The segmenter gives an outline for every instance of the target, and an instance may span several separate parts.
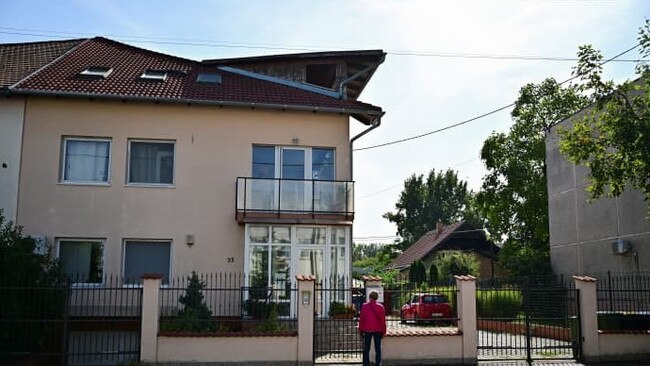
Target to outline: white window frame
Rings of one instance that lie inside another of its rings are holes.
[[[112,164],[112,139],[104,137],[89,137],[67,136],[62,136],[62,142],[60,164],[60,171],[59,184],[72,185],[84,185],[107,186],[111,186]],[[107,181],[103,182],[86,181],[68,180],[65,179],[65,170],[67,162],[67,141],[92,141],[107,142],[109,143],[108,162]]]
[[[102,271],[101,282],[97,283],[81,282],[76,282],[72,283],[72,286],[77,287],[103,287],[105,284],[105,266],[106,262],[105,258],[106,254],[105,252],[106,246],[106,238],[79,237],[55,237],[56,249],[56,258],[60,260],[60,254],[61,242],[96,242],[100,243],[101,247],[101,259]]]
[[[175,188],[176,184],[177,159],[176,144],[176,140],[152,139],[145,139],[129,138],[127,141],[126,174],[125,179],[125,186],[140,187],[147,187],[170,188]],[[167,144],[171,143],[173,146],[173,161],[172,182],[171,184],[165,183],[150,183],[130,182],[130,171],[131,144],[132,142],[155,143],[163,144]]]
[[[169,287],[172,281],[173,277],[173,269],[172,265],[173,259],[173,239],[154,239],[130,238],[126,238],[122,240],[121,277],[122,287],[129,288],[140,288],[144,285],[142,283],[138,284],[134,283],[132,284],[128,284],[124,283],[125,277],[126,251],[126,247],[128,242],[149,243],[169,243],[169,273],[168,284],[161,283],[161,287],[165,288]]]
[[[147,70],[140,75],[140,79],[142,80],[155,81],[166,81],[166,80],[168,76],[168,71],[160,70],[155,70],[149,69],[151,70]]]
[[[305,153],[305,177],[302,179],[308,180],[312,180],[313,164],[313,149],[328,149],[332,150],[334,154],[333,161],[334,182],[338,179],[337,174],[337,164],[336,160],[337,154],[337,150],[335,147],[319,146],[303,146],[281,145],[253,144],[251,150],[257,147],[275,147],[274,171],[275,169],[274,178],[282,178],[282,154],[283,150],[303,150]],[[252,176],[252,160],[251,162],[251,178]]]
[[[87,77],[98,78],[106,78],[112,73],[113,69],[114,68],[95,66],[91,66],[81,71],[79,75]]]

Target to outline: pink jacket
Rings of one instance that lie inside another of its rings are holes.
[[[385,335],[386,333],[386,324],[384,306],[371,299],[370,301],[363,304],[360,311],[359,324],[359,333],[370,332],[379,332]]]

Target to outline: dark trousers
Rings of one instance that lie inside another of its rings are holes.
[[[364,333],[363,336],[364,340],[363,359],[363,366],[369,366],[370,364],[369,358],[371,339],[374,339],[375,353],[376,358],[375,359],[375,366],[381,366],[381,345],[382,333],[378,332],[374,332],[372,333]]]

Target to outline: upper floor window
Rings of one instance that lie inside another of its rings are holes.
[[[252,178],[259,178],[309,179],[319,180],[335,180],[335,149],[329,148],[293,147],[253,145]]]
[[[95,184],[108,183],[110,174],[110,149],[111,141],[108,139],[95,139],[66,137],[63,141],[62,165],[61,178],[62,182]]]
[[[169,186],[174,184],[174,164],[175,146],[174,142],[168,141],[152,141],[130,140],[129,145],[127,183],[132,184],[159,185]]]

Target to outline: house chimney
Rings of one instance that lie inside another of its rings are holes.
[[[439,236],[442,232],[444,228],[444,226],[443,222],[439,219],[437,222],[436,227],[436,236]]]

